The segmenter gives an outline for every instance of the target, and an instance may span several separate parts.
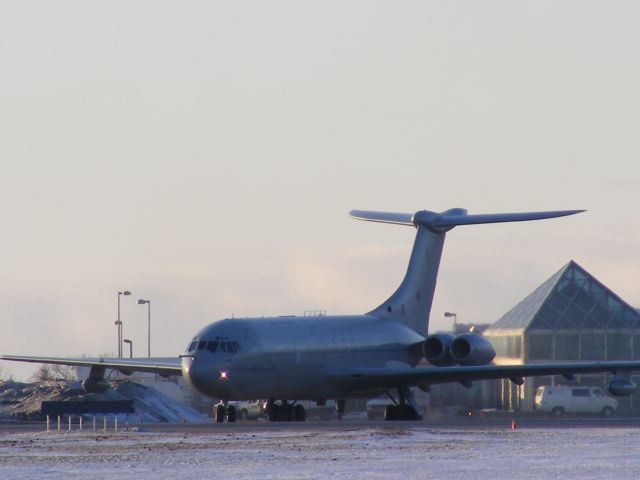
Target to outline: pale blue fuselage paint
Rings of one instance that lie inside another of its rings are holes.
[[[183,374],[197,390],[207,395],[227,400],[261,398],[269,391],[274,398],[315,400],[357,395],[357,392],[335,391],[326,380],[326,375],[334,369],[356,365],[360,367],[384,367],[394,363],[415,366],[421,358],[420,347],[425,338],[410,328],[396,321],[369,315],[354,316],[283,317],[238,319],[225,319],[212,323],[201,330],[192,340],[199,342],[211,342],[217,339],[239,343],[239,352],[210,352],[205,347],[188,353],[183,359]],[[359,392],[366,396],[376,392]],[[226,372],[226,379],[221,373]]]

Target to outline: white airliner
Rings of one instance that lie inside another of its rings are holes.
[[[426,389],[433,384],[456,382],[468,385],[475,380],[506,378],[521,385],[525,376],[562,375],[570,379],[576,374],[591,372],[610,372],[615,376],[609,386],[610,393],[620,396],[633,394],[637,387],[630,379],[630,371],[640,370],[639,361],[586,362],[500,366],[491,365],[495,353],[489,341],[480,335],[469,333],[454,337],[447,334],[428,335],[429,316],[446,232],[459,225],[538,220],[577,214],[583,210],[469,215],[463,208],[438,213],[425,210],[410,214],[363,211],[352,211],[351,216],[363,220],[413,226],[417,232],[406,275],[397,290],[378,307],[363,315],[341,316],[238,318],[218,320],[206,326],[192,337],[184,354],[165,359],[77,358],[32,357],[5,355],[0,360],[84,366],[90,367],[90,375],[82,384],[86,392],[103,392],[110,386],[104,375],[108,368],[128,374],[134,371],[152,372],[167,376],[180,375],[200,393],[224,400],[216,409],[216,421],[235,421],[236,413],[230,400],[267,399],[269,420],[305,420],[305,410],[297,401],[312,400],[320,403],[335,399],[339,417],[343,414],[346,398],[368,398],[382,393],[395,394],[395,405],[389,406],[384,416],[389,420],[417,420],[422,417],[409,387],[416,386]],[[426,367],[416,366],[425,358],[432,366]]]

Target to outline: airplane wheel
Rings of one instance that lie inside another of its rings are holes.
[[[306,413],[304,407],[301,405],[295,405],[293,409],[293,420],[297,422],[304,422],[306,418]]]
[[[395,405],[388,405],[385,409],[384,416],[384,420],[387,421],[393,421],[398,420],[398,407]]]
[[[272,422],[279,421],[280,419],[280,406],[274,403],[270,402],[269,403],[267,409],[268,422]]]
[[[219,405],[215,407],[215,421],[216,423],[220,423],[224,422],[225,412],[225,408],[223,405]]]
[[[613,410],[612,407],[607,406],[602,409],[601,414],[602,417],[609,417],[613,414]]]
[[[339,399],[338,401],[337,399],[335,403],[336,407],[336,412],[338,420],[341,421],[343,417],[346,407],[346,400],[344,399]]]
[[[419,419],[419,416],[415,410],[410,405],[406,404],[399,407],[399,419],[404,420],[411,421],[415,421]]]
[[[248,418],[248,411],[246,409],[242,409],[240,413],[240,419],[243,420],[247,420]]]
[[[236,411],[236,407],[232,405],[231,405],[227,407],[227,420],[230,424],[236,421],[236,416],[237,418]]]

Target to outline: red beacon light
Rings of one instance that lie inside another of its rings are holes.
[[[224,371],[220,371],[219,378],[222,380],[227,380],[228,378],[228,372],[223,370]]]

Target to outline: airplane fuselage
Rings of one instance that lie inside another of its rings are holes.
[[[219,320],[206,326],[195,335],[183,357],[182,364],[183,376],[192,386],[205,395],[228,400],[263,398],[283,398],[301,400],[317,400],[375,394],[379,391],[338,391],[327,382],[327,377],[332,372],[345,367],[375,368],[398,364],[414,366],[422,359],[420,347],[425,338],[410,328],[396,321],[369,315],[352,316],[276,317]]]

